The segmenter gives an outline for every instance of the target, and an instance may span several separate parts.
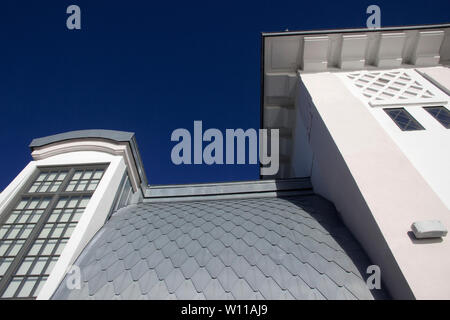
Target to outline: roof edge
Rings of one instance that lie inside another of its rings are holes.
[[[440,24],[427,24],[419,25],[397,26],[391,26],[372,29],[368,28],[352,28],[332,29],[312,30],[308,30],[272,32],[261,32],[262,38],[267,37],[283,36],[302,35],[325,34],[342,33],[369,32],[392,31],[422,29],[448,28],[450,27],[450,23],[444,23]]]
[[[118,131],[114,130],[94,129],[90,129],[86,130],[79,130],[66,132],[48,136],[33,139],[29,146],[32,149],[36,147],[40,147],[57,142],[75,139],[92,138],[98,138],[111,140],[119,142],[130,142],[134,138],[135,134],[132,132]]]
[[[311,180],[307,177],[305,178],[279,179],[275,180],[261,180],[234,182],[212,183],[177,185],[171,185],[149,186],[145,191],[144,197],[145,201],[162,201],[187,200],[200,200],[216,198],[234,198],[265,195],[270,196],[279,196],[283,194],[290,194],[297,193],[312,192]]]

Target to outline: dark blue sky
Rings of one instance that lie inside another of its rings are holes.
[[[257,179],[259,174],[258,165],[208,166],[174,166],[170,160],[170,152],[174,143],[170,141],[170,133],[181,126],[192,130],[193,120],[203,120],[203,128],[259,128],[260,60],[260,32],[332,28],[365,27],[367,5],[378,4],[382,9],[382,26],[440,23],[450,22],[450,1],[282,1],[152,1],[120,1],[42,0],[38,1],[2,0],[0,7],[0,147],[3,152],[0,176],[0,191],[10,182],[31,159],[28,145],[32,138],[73,130],[98,128],[135,131],[150,184],[225,181]],[[80,5],[82,13],[82,31],[69,31],[66,27],[66,8],[71,4]]]

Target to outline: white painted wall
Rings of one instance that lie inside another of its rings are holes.
[[[309,97],[306,93],[307,91],[302,82],[298,83],[295,104],[296,104],[294,117],[295,121],[295,125],[292,136],[292,170],[291,177],[310,177],[312,168],[313,154],[310,145],[310,135],[312,116],[310,109],[310,104],[311,102]]]
[[[445,226],[450,227],[450,212],[446,206],[415,165],[372,112],[360,98],[353,94],[339,76],[333,73],[324,72],[317,74],[302,74],[301,79],[307,90],[304,94],[312,99],[310,104],[299,104],[300,107],[309,108],[303,112],[311,114],[309,125],[306,120],[305,127],[310,127],[310,144],[313,155],[312,182],[315,192],[322,195],[334,203],[345,223],[362,245],[373,261],[381,267],[382,280],[394,298],[445,299],[450,298],[450,273],[450,243],[446,237],[442,241],[430,240],[417,241],[409,237],[410,227],[414,221],[434,219],[441,220]]]
[[[117,156],[102,152],[90,151],[80,151],[61,154],[41,160],[35,161],[31,161],[13,181],[5,189],[0,196],[0,210],[1,214],[8,214],[7,210],[4,210],[15,198],[22,187],[29,182],[29,179],[39,166],[53,166],[107,163],[109,165],[102,179],[87,206],[76,227],[53,269],[48,279],[38,295],[37,299],[49,299],[52,295],[65,275],[68,269],[78,256],[86,245],[103,225],[111,208],[122,177],[126,170],[125,162],[122,156]]]
[[[399,147],[408,159],[450,210],[450,129],[447,129],[443,126],[426,111],[421,104],[413,105],[405,105],[398,103],[383,107],[372,107],[362,98],[364,105]],[[383,108],[391,108],[404,107],[426,130],[412,131],[402,131],[386,113]],[[446,75],[450,80],[450,69],[445,67],[435,67],[431,69],[431,75],[435,77],[441,81]],[[341,78],[350,90],[359,98],[358,92],[346,78],[341,76]],[[432,86],[433,85],[414,71],[409,70],[416,74],[417,78],[426,85]],[[447,104],[443,105],[449,109],[450,102],[450,98],[447,97]],[[447,82],[448,88],[450,91],[450,83]],[[435,105],[442,105],[442,102]],[[425,71],[430,68],[424,68]]]

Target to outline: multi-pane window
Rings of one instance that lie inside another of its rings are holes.
[[[61,168],[41,168],[39,173],[32,183],[28,186],[13,207],[0,218],[0,298],[35,298],[39,292],[57,261],[83,213],[105,170],[105,165],[91,167]]]
[[[435,107],[425,107],[424,109],[429,113],[439,122],[446,128],[449,129],[450,127],[450,111],[446,108],[442,106],[437,106]]]
[[[412,117],[412,115],[403,108],[387,108],[383,110],[391,117],[391,118],[397,125],[402,131],[424,130],[424,128],[417,120]]]

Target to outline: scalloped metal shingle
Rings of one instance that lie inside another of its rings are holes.
[[[308,195],[288,198],[265,198],[159,203],[142,203],[121,209],[109,220],[82,253],[75,264],[81,267],[82,283],[81,289],[68,290],[63,280],[52,299],[275,299],[370,299],[387,297],[383,291],[370,291],[365,284],[365,271],[370,261],[339,219],[332,205],[319,196]]]

